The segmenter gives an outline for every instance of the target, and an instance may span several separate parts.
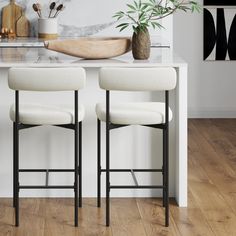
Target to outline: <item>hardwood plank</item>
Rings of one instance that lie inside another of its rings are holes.
[[[229,125],[224,125],[228,123],[228,121],[221,120],[223,121],[213,120],[207,120],[205,121],[195,121],[195,126],[196,126],[201,129],[201,133],[214,149],[224,160],[225,161],[236,167],[236,122],[235,120],[235,125],[233,124],[231,125],[229,130]]]
[[[14,210],[12,207],[12,201],[8,199],[1,199],[0,202],[0,236],[12,236],[13,234],[14,227],[13,226]]]
[[[201,210],[194,200],[194,198],[191,193],[190,191],[188,194],[188,202],[189,206],[186,208],[180,208],[174,204],[171,208],[171,213],[173,217],[174,221],[177,226],[179,231],[180,231],[180,235],[186,235],[197,236],[202,235],[213,236],[215,235],[212,230],[203,214]]]
[[[101,208],[97,208],[96,203],[97,203],[96,199],[90,199],[85,199],[83,202],[83,208],[79,209],[79,212],[80,224],[82,228],[82,233],[81,235],[89,236],[98,235],[105,236],[109,236],[113,235],[112,232],[112,228],[110,227],[106,227],[105,224],[105,207],[104,205],[105,201],[103,198],[102,202],[102,206]]]
[[[181,235],[179,232],[175,222],[171,214],[170,215],[170,225],[168,228],[164,226],[165,219],[164,216],[164,209],[162,206],[162,199],[152,199],[139,198],[138,200],[137,198],[137,203],[142,220],[146,233],[146,235],[151,236],[158,235],[162,236],[177,235],[175,236]],[[172,200],[170,204],[170,208],[176,206],[176,202]]]
[[[79,227],[77,228],[74,227],[74,207],[73,203],[74,203],[73,199],[57,199],[55,202],[55,199],[49,199],[45,205],[46,211],[45,217],[47,217],[45,228],[45,235],[76,235],[80,235],[89,236],[95,235],[108,236],[112,235],[111,228],[107,228],[105,225],[105,218],[103,213],[104,209],[98,209],[95,204],[96,204],[96,199],[85,199],[83,202],[83,208],[79,208]]]
[[[130,236],[145,236],[146,234],[139,211],[137,205],[136,200],[134,199],[112,199],[111,204],[111,216],[112,232],[114,236],[121,236],[125,235]]]
[[[227,202],[224,197],[224,196],[217,185],[222,179],[227,182],[229,180],[235,180],[235,174],[231,166],[224,162],[220,159],[218,153],[214,149],[201,134],[201,130],[198,126],[194,126],[194,121],[189,125],[195,132],[188,139],[193,139],[192,142],[198,143],[198,151],[194,151],[189,153],[189,158],[192,158],[196,161],[198,168],[194,169],[193,167],[191,170],[191,174],[196,176],[201,175],[205,175],[199,179],[209,179],[208,182],[196,181],[190,182],[190,190],[212,229],[216,235],[236,235],[235,225],[236,217],[231,207]]]
[[[206,125],[201,125],[207,121],[195,124],[195,129],[201,130],[201,133],[204,137],[206,141],[204,143],[200,143],[204,141],[198,141],[199,145],[199,150],[201,150],[201,153],[204,153],[205,158],[199,159],[204,155],[198,155],[196,159],[198,159],[201,164],[208,168],[207,172],[208,176],[217,187],[228,203],[228,204],[236,215],[236,164],[227,158],[227,154],[221,148],[223,140],[218,142],[221,143],[220,148],[214,141],[214,136],[219,137],[220,135],[220,139],[223,139],[223,137],[227,137],[227,135],[223,135],[216,130],[218,129],[213,126],[215,125],[211,125],[211,129],[206,127]],[[217,131],[217,135],[213,134]],[[204,131],[207,130],[208,134]],[[198,138],[200,137],[195,137]],[[236,150],[236,145],[235,148]]]

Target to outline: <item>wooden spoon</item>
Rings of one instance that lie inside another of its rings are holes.
[[[36,3],[40,16],[41,18],[42,16],[41,10],[42,8],[40,3]]]
[[[39,10],[37,4],[34,3],[32,6],[34,11],[38,14],[39,18],[40,16]]]

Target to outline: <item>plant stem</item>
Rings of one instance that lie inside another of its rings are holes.
[[[128,14],[125,14],[126,16],[132,20],[135,24],[139,25],[138,21],[137,21],[132,17]]]
[[[184,4],[184,2],[183,4],[184,0],[182,0],[180,3],[173,8],[172,9],[169,13],[162,15],[161,16],[156,18],[152,18],[152,20],[159,20],[164,18],[174,13],[179,7],[180,6],[182,5],[186,5],[186,3]]]

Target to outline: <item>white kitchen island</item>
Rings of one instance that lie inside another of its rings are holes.
[[[7,72],[10,67],[85,67],[87,74],[87,85],[85,89],[79,92],[79,101],[85,105],[86,111],[85,121],[83,123],[83,197],[96,197],[96,118],[94,109],[97,102],[105,101],[105,92],[98,87],[97,75],[99,67],[174,67],[178,75],[176,90],[170,92],[170,105],[175,115],[170,126],[170,196],[174,196],[179,206],[183,207],[187,206],[187,64],[167,48],[152,48],[150,60],[139,61],[133,60],[131,53],[111,59],[103,60],[85,60],[49,51],[42,48],[0,48],[0,197],[12,197],[12,146],[12,124],[9,118],[9,107],[14,101],[14,92],[9,89],[7,83]],[[73,166],[73,140],[72,131],[53,127],[41,127],[23,131],[20,135],[20,168],[69,168]],[[160,131],[143,127],[132,126],[127,128],[111,131],[111,168],[157,168],[162,166],[162,135]],[[39,93],[21,92],[19,102],[38,103],[36,102],[73,104],[73,93],[66,92],[58,93]],[[163,100],[164,96],[158,92],[146,93],[113,92],[111,96],[112,101],[154,101]],[[111,196],[126,197],[138,197],[161,196],[161,190],[113,190]],[[20,192],[20,196],[67,197],[73,196],[73,192],[60,190],[28,190]],[[46,177],[42,174],[25,173],[19,179],[26,184],[43,184]],[[159,184],[162,178],[161,174],[140,174],[136,176],[141,184]],[[72,174],[60,174],[50,174],[49,183],[58,184],[71,184],[73,180]],[[132,184],[132,177],[123,173],[111,175],[111,181],[115,184]],[[102,149],[103,165],[104,163],[104,145]],[[103,130],[103,146],[104,144],[104,128]]]

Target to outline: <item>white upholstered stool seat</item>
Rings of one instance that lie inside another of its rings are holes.
[[[110,108],[110,122],[114,124],[131,125],[142,125],[161,124],[165,123],[165,103],[155,102],[137,102],[133,103],[124,103],[112,104]],[[105,104],[100,103],[96,105],[96,112],[98,119],[105,122],[106,120],[106,108]],[[172,119],[172,112],[170,108],[169,110],[169,121],[173,120]]]
[[[20,104],[19,111],[19,122],[23,124],[38,125],[57,125],[70,124],[74,123],[74,110],[73,106],[59,105],[53,105],[33,104]],[[83,105],[79,105],[78,110],[78,122],[82,121],[84,119],[85,111],[84,107]],[[13,122],[15,121],[15,105],[13,104],[10,109],[10,117]]]

